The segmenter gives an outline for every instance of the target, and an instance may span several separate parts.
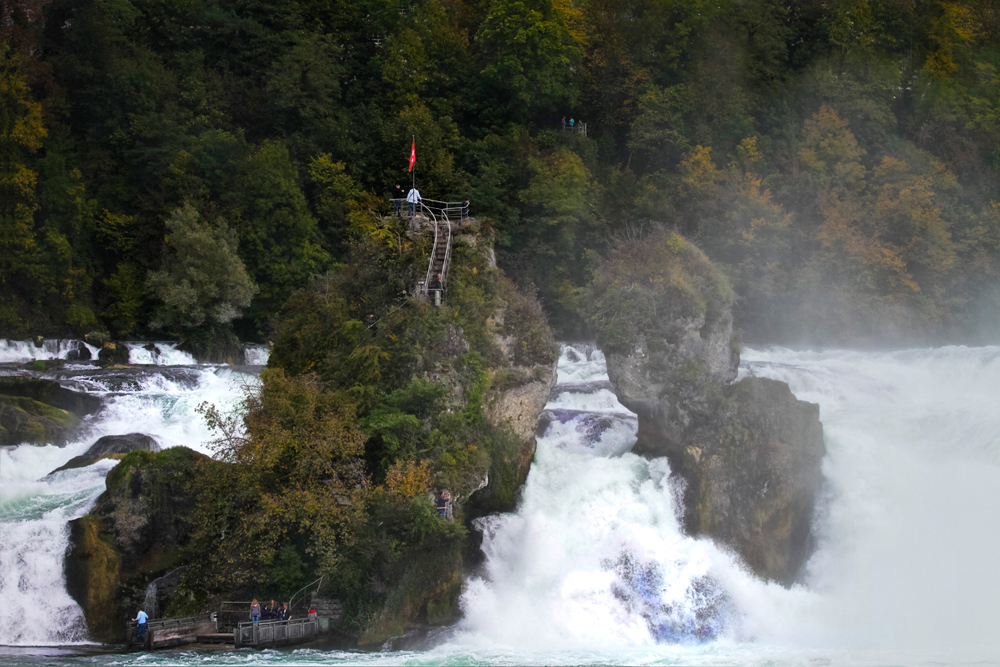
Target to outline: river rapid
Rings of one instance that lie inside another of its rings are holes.
[[[1000,524],[995,513],[1000,504],[1000,347],[951,347],[890,352],[798,351],[772,347],[744,349],[740,373],[784,380],[798,398],[820,404],[827,452],[823,465],[825,488],[815,523],[818,546],[799,584],[789,589],[756,580],[731,553],[706,539],[693,539],[681,533],[675,484],[665,459],[647,460],[631,454],[637,419],[615,400],[602,354],[590,345],[563,345],[557,385],[542,417],[544,431],[516,513],[480,518],[485,565],[468,576],[462,602],[465,618],[457,625],[401,644],[409,649],[366,653],[328,650],[316,646],[274,651],[170,651],[153,654],[115,654],[88,647],[79,609],[66,593],[61,570],[69,520],[86,512],[103,488],[103,476],[113,461],[44,477],[102,435],[140,431],[155,436],[163,446],[186,445],[206,452],[207,431],[192,410],[202,401],[231,406],[259,368],[200,367],[165,345],[157,355],[135,345],[132,362],[156,364],[117,374],[82,365],[43,375],[105,397],[106,408],[88,418],[86,435],[64,448],[23,446],[0,452],[0,645],[0,664],[567,664],[772,665],[1000,665]],[[0,358],[31,352],[0,341]],[[255,349],[254,361],[265,362],[266,353]]]

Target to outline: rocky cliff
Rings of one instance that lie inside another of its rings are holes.
[[[821,482],[820,464],[824,451],[818,406],[796,400],[785,383],[749,377],[733,384],[740,359],[733,333],[731,309],[734,297],[725,279],[699,250],[677,234],[657,233],[645,239],[615,246],[592,285],[590,323],[607,357],[609,377],[621,402],[639,416],[638,440],[633,452],[649,457],[667,456],[674,474],[684,480],[684,525],[691,534],[710,536],[734,549],[758,575],[787,585],[794,581],[812,548],[811,521]]]
[[[68,592],[82,607],[92,639],[107,642],[124,641],[125,620],[132,618],[144,600],[149,582],[174,569],[183,562],[183,549],[189,538],[195,497],[192,487],[196,466],[208,458],[187,448],[172,448],[160,452],[136,451],[126,455],[107,475],[107,489],[99,498],[90,513],[71,523],[71,536],[65,564]]]

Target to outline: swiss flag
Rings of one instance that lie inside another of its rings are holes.
[[[413,167],[415,162],[415,138],[411,148],[411,154],[409,162],[409,167],[408,171],[412,172]]]

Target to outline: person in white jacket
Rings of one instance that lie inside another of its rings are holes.
[[[420,202],[422,198],[418,190],[413,186],[409,192],[406,199],[409,203],[409,215],[412,217],[415,213],[416,208],[416,204]]]

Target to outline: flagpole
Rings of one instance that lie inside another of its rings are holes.
[[[415,189],[415,160],[411,172],[412,179],[411,183],[411,187]],[[416,134],[412,135],[413,143],[412,145],[415,147],[415,135]]]

